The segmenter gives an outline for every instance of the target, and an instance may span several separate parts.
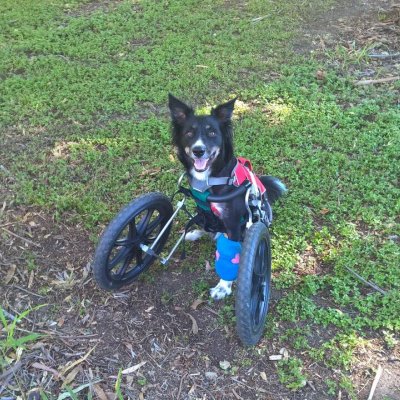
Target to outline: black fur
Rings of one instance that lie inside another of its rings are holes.
[[[200,172],[196,167],[204,167],[205,161],[210,172],[210,176],[217,177],[231,176],[237,161],[234,155],[232,125],[231,119],[234,107],[235,99],[216,107],[209,115],[201,116],[196,116],[193,109],[170,94],[169,99],[169,105],[172,121],[173,143],[177,150],[178,157],[189,174],[198,173],[206,173],[201,168]],[[228,235],[231,240],[239,241],[241,237],[241,226],[239,222],[242,216],[246,216],[247,212],[244,197],[237,197],[231,201],[222,205],[224,209],[221,219]],[[284,185],[276,178],[269,176],[259,177],[266,188],[268,201],[271,203],[278,199],[285,191]],[[234,190],[233,186],[226,185],[224,186],[213,186],[210,191],[215,194],[222,194]],[[214,151],[217,155],[213,158]],[[200,142],[201,146],[195,146]]]

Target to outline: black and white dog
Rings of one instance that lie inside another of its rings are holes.
[[[235,99],[214,108],[209,115],[197,116],[192,108],[173,96],[169,94],[169,108],[171,113],[173,133],[173,143],[177,150],[178,157],[185,168],[192,186],[201,191],[208,190],[213,194],[225,194],[235,189],[232,184],[222,184],[224,177],[232,177],[238,161],[234,154],[231,118],[233,114]],[[222,222],[229,240],[235,243],[241,241],[241,219],[247,215],[247,210],[244,196],[239,196],[226,203],[217,203],[211,204],[212,211]],[[259,179],[264,187],[268,201],[271,204],[286,192],[285,186],[279,179],[269,176],[260,176]],[[232,280],[220,279],[218,285],[210,290],[210,294],[215,299],[221,299],[231,293]],[[195,230],[186,235],[186,240],[195,240],[203,235],[205,231]],[[217,257],[219,255],[217,245]]]

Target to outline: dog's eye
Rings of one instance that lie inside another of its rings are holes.
[[[189,131],[185,133],[185,136],[190,138],[193,137],[193,132],[191,131]]]
[[[211,137],[215,137],[216,135],[217,134],[213,131],[209,131],[211,132],[208,132],[208,136]]]

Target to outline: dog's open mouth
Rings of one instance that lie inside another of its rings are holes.
[[[210,157],[205,159],[194,159],[194,167],[197,172],[204,172],[209,166]]]
[[[216,154],[215,152],[208,158],[199,158],[193,159],[194,165],[194,169],[198,172],[202,172],[206,171],[209,167]]]

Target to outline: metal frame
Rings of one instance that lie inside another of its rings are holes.
[[[150,255],[158,258],[163,265],[167,265],[167,264],[175,252],[179,245],[184,239],[187,232],[185,230],[178,239],[166,258],[160,256],[155,253],[154,248],[164,233],[172,223],[181,209],[183,209],[190,217],[191,215],[185,207],[185,204],[187,197],[183,192],[183,199],[177,202],[176,209],[156,238],[152,245],[148,246],[142,243],[139,245],[142,251]],[[257,188],[257,198],[250,199],[250,195],[254,195],[253,185],[247,189],[245,196],[245,202],[249,217],[246,226],[247,230],[253,223],[253,219],[254,215],[257,216],[257,220],[264,222],[266,215],[265,211],[262,210],[261,205],[261,196]],[[180,189],[183,178],[188,174],[184,173],[179,177],[177,184]],[[251,207],[255,208],[255,215],[252,211]],[[267,226],[269,226],[269,221],[267,217]]]
[[[155,253],[154,249],[156,245],[164,233],[168,228],[171,224],[177,215],[179,211],[183,208],[186,200],[186,195],[182,200],[178,201],[177,204],[176,209],[161,231],[160,232],[155,240],[150,247],[142,243],[140,245],[141,250],[148,254],[156,257],[160,259],[160,262],[164,265],[166,265],[185,236],[186,232],[184,231],[166,258],[160,256]],[[181,182],[181,178],[184,176],[181,176],[180,180]]]

